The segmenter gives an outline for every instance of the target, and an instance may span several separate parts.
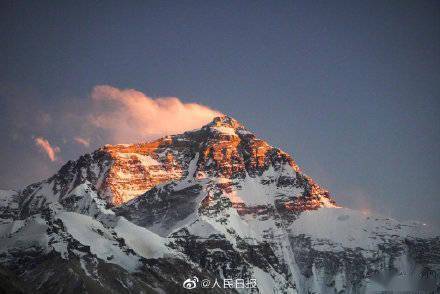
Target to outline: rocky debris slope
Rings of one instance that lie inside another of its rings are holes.
[[[184,281],[195,276],[200,281],[250,280],[255,279],[256,284],[251,287],[209,287],[211,293],[365,293],[384,290],[434,290],[439,287],[440,259],[440,241],[438,235],[422,224],[414,223],[403,224],[393,220],[338,207],[328,192],[320,187],[309,177],[303,174],[291,156],[258,138],[234,119],[224,116],[197,130],[163,138],[152,142],[129,145],[105,146],[74,161],[67,162],[57,174],[44,181],[30,185],[21,191],[0,191],[0,261],[7,274],[40,293],[68,292],[77,293],[97,292],[126,293],[178,293],[188,291],[182,287]],[[207,293],[199,282],[193,292]],[[24,293],[27,287],[15,287]]]

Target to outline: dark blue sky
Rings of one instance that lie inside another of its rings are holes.
[[[2,139],[0,150],[0,188],[15,188],[50,175],[60,166],[62,162],[48,162],[35,147],[32,136],[42,136],[62,147],[64,160],[74,159],[86,150],[64,144],[58,127],[31,119],[44,112],[55,116],[67,108],[80,110],[88,106],[90,92],[95,85],[105,84],[120,88],[134,88],[152,97],[175,96],[186,102],[200,103],[235,117],[262,138],[292,154],[303,169],[319,183],[330,190],[339,203],[356,208],[365,208],[401,219],[417,219],[439,225],[440,197],[440,33],[440,2],[436,1],[114,1],[2,1],[0,11],[0,135]]]

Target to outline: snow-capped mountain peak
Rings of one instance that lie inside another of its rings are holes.
[[[187,278],[196,276],[200,279],[256,279],[257,287],[242,289],[213,289],[213,293],[237,292],[248,293],[360,293],[400,287],[403,274],[412,278],[405,290],[420,290],[419,275],[432,274],[426,282],[438,284],[440,241],[436,234],[417,224],[404,224],[382,217],[366,216],[359,212],[338,207],[328,192],[303,173],[290,155],[258,138],[237,121],[227,116],[221,116],[199,129],[145,143],[105,146],[74,161],[68,161],[52,178],[30,185],[21,191],[0,191],[0,260],[2,265],[41,291],[50,286],[63,292],[78,284],[80,292],[100,290],[132,293],[151,292],[179,293],[183,290],[182,284]],[[66,270],[62,275],[58,275],[60,265]]]

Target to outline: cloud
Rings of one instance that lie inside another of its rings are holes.
[[[221,113],[210,108],[196,103],[184,103],[177,98],[173,97],[158,98],[154,99],[137,90],[129,89],[122,90],[117,88],[105,85],[94,87],[91,96],[93,103],[92,113],[89,115],[88,122],[96,128],[107,131],[109,138],[112,143],[131,143],[148,140],[152,138],[170,134],[174,134],[198,128],[209,122],[216,116],[221,115]]]
[[[20,188],[24,185],[46,178],[55,173],[63,163],[63,159],[70,159],[75,160],[86,151],[93,150],[107,144],[147,142],[166,135],[179,133],[189,130],[199,128],[221,113],[198,103],[188,103],[173,97],[152,98],[139,91],[131,89],[120,89],[110,86],[96,86],[87,95],[80,97],[65,95],[48,102],[46,94],[20,87],[6,87],[0,83],[2,114],[0,118],[0,133],[5,139],[1,146],[6,152],[0,152],[0,162],[8,163],[0,166],[0,188]],[[44,156],[32,156],[36,151],[44,153]],[[52,97],[57,97],[59,93],[51,93]],[[54,144],[55,140],[62,150]]]
[[[52,147],[48,140],[42,137],[36,137],[34,140],[36,145],[44,152],[45,152],[51,161],[56,161],[57,157],[56,158],[56,154],[60,152],[60,148],[57,146]]]
[[[89,147],[90,145],[90,140],[85,139],[80,137],[76,137],[75,136],[74,141],[77,143],[84,146],[85,147]]]

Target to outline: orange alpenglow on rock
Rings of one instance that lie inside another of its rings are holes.
[[[134,144],[107,145],[86,156],[95,161],[97,166],[105,167],[100,169],[99,179],[91,180],[102,198],[113,205],[120,205],[148,191],[154,187],[190,176],[201,180],[205,177],[214,175],[219,178],[231,180],[235,178],[243,178],[260,174],[274,165],[285,165],[291,169],[290,173],[297,178],[297,185],[304,184],[310,197],[306,204],[287,201],[282,206],[285,210],[306,209],[318,207],[324,203],[331,205],[335,204],[329,197],[327,191],[322,189],[308,177],[302,174],[293,159],[286,153],[257,138],[236,120],[226,116],[217,117],[210,123],[198,130],[186,132],[179,135],[168,136],[151,142]],[[278,180],[282,185],[288,185],[289,179],[282,177]],[[224,183],[225,189],[230,184]],[[232,196],[231,202],[236,202]]]

